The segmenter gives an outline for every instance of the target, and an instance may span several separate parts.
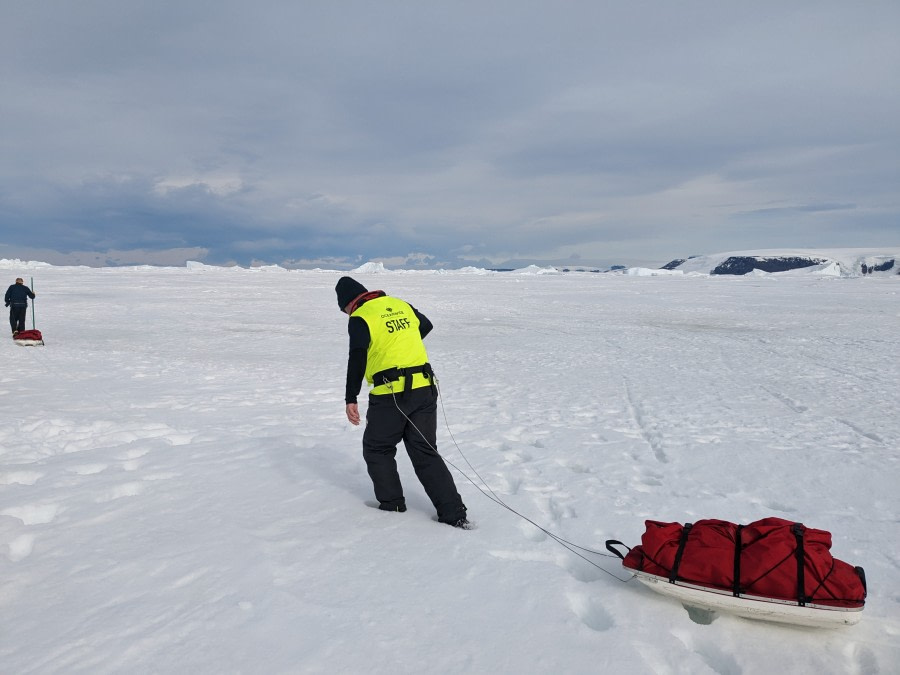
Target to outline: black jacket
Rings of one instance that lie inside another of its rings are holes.
[[[35,295],[28,287],[23,284],[13,284],[8,289],[5,295],[5,303],[7,306],[20,307],[28,305],[27,299],[30,298],[34,299]]]

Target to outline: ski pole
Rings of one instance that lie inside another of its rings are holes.
[[[33,329],[35,329],[35,299],[32,299],[32,319]],[[34,291],[34,285],[33,276],[30,279],[31,286],[30,287],[33,294]]]

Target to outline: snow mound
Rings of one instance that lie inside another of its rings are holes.
[[[769,276],[773,274],[780,276],[802,276],[813,275],[829,277],[858,276],[845,270],[840,262],[833,260],[819,264],[770,274],[759,270],[753,270],[763,276]]]
[[[484,275],[495,274],[495,272],[482,268],[471,266],[467,266],[454,271],[459,273],[466,274]]]
[[[185,265],[186,269],[193,272],[203,272],[212,271],[219,272],[223,271],[232,272],[258,273],[275,272],[290,272],[288,269],[276,264],[268,265],[256,265],[249,267],[244,267],[236,265],[223,266],[206,264],[196,261],[187,261]]]
[[[684,276],[684,272],[681,270],[651,269],[647,268],[636,267],[632,268],[629,268],[623,271],[624,274],[630,276]]]
[[[250,268],[252,271],[265,272],[286,272],[290,271],[281,266],[276,264],[266,265],[255,266]]]
[[[351,272],[359,274],[366,273],[385,273],[390,270],[387,270],[382,262],[372,262],[370,261],[352,270]]]
[[[23,261],[19,259],[0,259],[0,269],[37,269],[53,267],[51,264],[38,261]]]
[[[218,270],[229,269],[220,266],[210,265],[196,261],[187,261],[185,265],[186,269],[193,271],[201,271]]]
[[[516,274],[535,275],[559,275],[563,273],[553,267],[540,267],[536,265],[530,265],[526,267],[512,271]]]

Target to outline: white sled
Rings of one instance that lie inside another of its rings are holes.
[[[862,608],[835,607],[811,604],[802,605],[791,601],[747,595],[734,596],[732,592],[699,586],[678,581],[671,583],[668,578],[626,568],[630,572],[640,581],[654,591],[681,601],[684,605],[705,610],[719,611],[745,618],[769,621],[807,627],[830,628],[856,624],[860,621]]]

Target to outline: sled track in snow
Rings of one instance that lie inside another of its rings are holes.
[[[651,450],[657,461],[661,463],[668,463],[669,460],[658,439],[659,434],[651,429],[645,418],[644,412],[640,406],[636,404],[631,390],[631,386],[627,378],[623,377],[623,384],[627,408],[643,440]]]

